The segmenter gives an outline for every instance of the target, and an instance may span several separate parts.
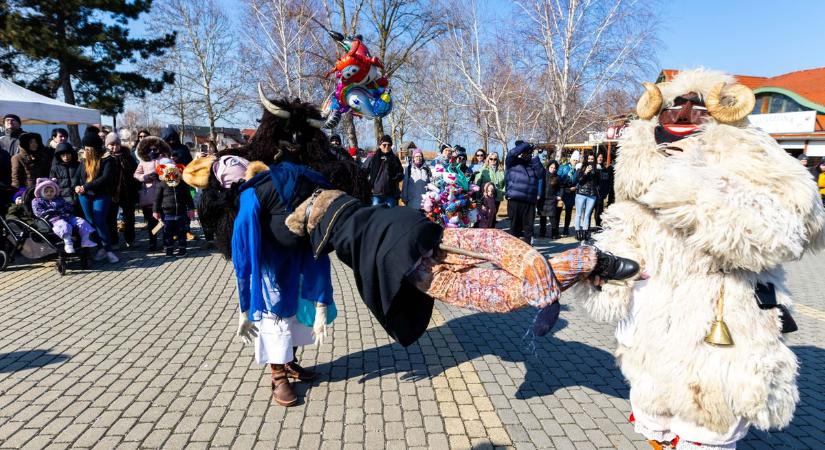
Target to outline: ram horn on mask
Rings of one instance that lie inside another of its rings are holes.
[[[267,99],[263,92],[260,81],[257,86],[258,90],[259,98],[264,108],[271,113],[276,116],[284,119],[288,119],[290,117],[290,113],[287,111],[282,109]]]
[[[711,116],[718,122],[728,124],[740,121],[752,112],[755,105],[755,95],[751,89],[739,83],[731,84],[719,83],[710,90],[705,99],[705,104]]]
[[[645,82],[643,84],[645,91],[642,95],[637,104],[636,111],[640,119],[644,120],[648,120],[654,117],[660,112],[663,102],[662,95],[657,85],[653,83]]]
[[[341,117],[341,113],[337,111],[330,111],[325,119],[312,119],[310,118],[306,119],[309,125],[313,127],[321,129],[325,128],[328,129],[332,129],[336,127],[340,121]]]

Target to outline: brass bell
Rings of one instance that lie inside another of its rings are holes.
[[[716,314],[711,326],[709,333],[705,337],[704,341],[709,344],[722,347],[734,345],[729,329],[723,319],[724,297],[724,279],[716,303]]]
[[[734,344],[728,327],[724,321],[717,319],[712,322],[711,328],[704,340],[708,343],[715,346],[731,346]]]

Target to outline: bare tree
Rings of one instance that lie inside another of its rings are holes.
[[[306,101],[320,102],[331,84],[322,79],[322,75],[329,66],[329,52],[324,49],[323,37],[315,21],[321,18],[321,6],[318,0],[245,0],[249,10],[243,28],[246,39],[247,54],[252,57],[245,60],[257,74],[265,75],[271,89],[285,97],[298,97]]]
[[[175,74],[173,82],[165,86],[163,91],[158,95],[152,96],[150,100],[144,99],[140,100],[141,111],[147,118],[154,111],[158,111],[165,115],[173,117],[180,130],[184,130],[186,125],[192,125],[201,115],[201,108],[196,94],[188,84],[188,80],[180,74],[182,68],[188,63],[179,47],[175,46],[162,58],[153,58],[142,61],[139,65],[142,71],[153,72],[167,71]],[[165,29],[158,22],[150,21],[151,27],[159,29]]]
[[[440,3],[434,0],[369,0],[368,17],[376,37],[377,52],[375,54],[382,62],[384,66],[384,75],[390,78],[413,58],[422,49],[446,31],[443,12]],[[375,139],[378,140],[384,134],[382,118],[374,118]]]
[[[538,66],[542,73],[539,81],[546,101],[542,111],[549,123],[549,136],[556,148],[556,158],[560,158],[563,147],[575,134],[587,129],[594,123],[594,104],[600,97],[600,93],[614,86],[625,85],[637,78],[652,61],[653,48],[656,44],[655,31],[657,22],[648,0],[519,0],[517,3],[528,19],[528,24],[522,32],[535,52],[527,55],[524,66]]]
[[[214,0],[163,0],[157,6],[153,21],[159,26],[178,31],[176,49],[180,54],[180,63],[176,71],[176,78],[180,78],[179,89],[191,95],[202,110],[210,130],[210,145],[214,150],[217,140],[216,121],[230,118],[244,98],[243,89],[244,72],[237,60],[239,55],[236,41],[233,37],[231,21]]]
[[[508,142],[518,127],[521,131],[529,129],[529,123],[534,122],[538,114],[528,108],[531,68],[515,68],[514,54],[518,51],[513,44],[521,41],[506,35],[508,27],[502,26],[490,27],[490,23],[483,23],[480,14],[478,1],[472,0],[462,8],[452,8],[450,27],[444,47],[447,56],[446,61],[459,79],[465,94],[463,102],[456,105],[467,109],[483,146],[487,151],[489,139],[493,138],[505,153],[507,149]],[[498,30],[496,36],[484,35],[483,31],[492,28]],[[490,44],[484,39],[491,39]]]

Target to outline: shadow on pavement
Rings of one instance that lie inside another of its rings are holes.
[[[581,386],[617,398],[629,399],[629,389],[616,365],[613,355],[601,349],[575,341],[565,341],[550,335],[536,339],[536,347],[533,351],[521,336],[533,317],[530,309],[508,314],[479,313],[463,316],[431,329],[416,343],[406,349],[397,344],[391,344],[354,353],[316,367],[321,376],[321,380],[338,381],[359,377],[361,382],[391,374],[400,374],[402,379],[411,380],[438,376],[448,369],[471,360],[487,361],[486,355],[493,356],[505,361],[525,364],[523,380],[516,390],[515,397],[522,400],[554,394],[557,390],[568,387]],[[743,449],[786,448],[818,448],[821,442],[812,438],[812,430],[821,430],[824,417],[821,406],[825,389],[820,382],[825,356],[825,350],[811,346],[793,346],[792,349],[800,360],[800,372],[798,378],[800,397],[794,419],[788,428],[780,431],[764,432],[753,429],[740,444]],[[486,383],[517,382],[522,378],[521,370],[514,372],[478,371],[481,381]],[[560,319],[553,332],[557,332],[567,326],[567,321]],[[524,324],[524,330],[517,325],[514,330],[513,324]]]
[[[751,429],[750,433],[740,443],[739,447],[760,449],[769,448],[822,448],[822,441],[816,437],[822,432],[825,416],[823,412],[822,403],[825,398],[825,388],[821,382],[823,371],[825,367],[825,350],[816,347],[804,346],[791,346],[800,363],[800,368],[797,380],[800,395],[800,399],[795,412],[794,418],[789,426],[785,430],[767,432]]]
[[[53,354],[48,350],[37,349],[33,350],[25,350],[6,353],[0,353],[0,373],[12,373],[33,368],[37,368],[59,363],[68,360],[70,356],[62,354]]]
[[[557,339],[553,334],[567,326],[567,321],[561,318],[552,333],[540,338],[524,337],[525,333],[532,321],[535,310],[528,308],[508,314],[488,313],[475,313],[453,319],[443,325],[429,329],[419,342],[406,349],[395,343],[354,353],[315,368],[321,373],[329,373],[329,381],[339,381],[360,376],[360,382],[398,372],[402,379],[413,380],[438,376],[446,370],[468,361],[494,356],[504,361],[524,364],[524,375],[519,368],[516,373],[507,373],[503,369],[478,372],[482,382],[499,382],[502,376],[516,383],[523,378],[515,394],[518,400],[553,394],[559,389],[572,386],[583,386],[610,396],[628,398],[628,389],[615,366],[613,354],[580,342]]]

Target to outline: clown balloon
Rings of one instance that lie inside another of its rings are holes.
[[[336,88],[324,108],[329,110],[327,127],[332,129],[343,114],[349,112],[355,116],[371,119],[384,117],[389,114],[392,109],[392,102],[388,81],[379,71],[384,68],[379,58],[371,56],[360,35],[345,37],[339,33],[327,31],[347,52],[339,58],[334,67],[327,75],[335,74],[337,81]]]

